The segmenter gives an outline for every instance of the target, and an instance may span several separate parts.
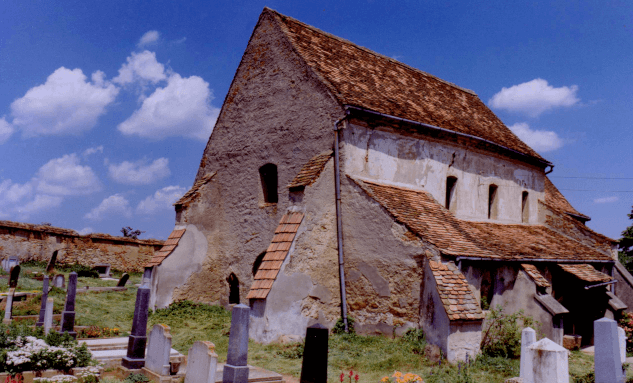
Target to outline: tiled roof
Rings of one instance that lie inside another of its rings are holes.
[[[590,264],[559,264],[560,267],[565,271],[575,276],[579,279],[586,282],[594,283],[607,282],[613,279],[608,275],[598,271]]]
[[[521,265],[526,273],[530,276],[537,285],[541,287],[550,287],[551,285],[547,280],[535,266],[531,264],[521,264]]]
[[[195,182],[191,189],[184,194],[180,199],[172,205],[186,205],[198,197],[200,188],[211,180],[215,176],[216,172],[212,172],[203,176]]]
[[[304,215],[302,212],[291,212],[284,215],[275,231],[275,234],[264,256],[256,274],[255,273],[254,281],[248,294],[246,299],[265,299],[267,296],[286,257],[301,223]]]
[[[308,186],[317,180],[321,172],[326,164],[332,157],[332,150],[319,154],[312,158],[302,167],[300,171],[290,183],[287,188],[298,188]]]
[[[162,248],[157,252],[155,252],[153,256],[145,267],[150,267],[160,265],[165,258],[175,249],[178,244],[180,239],[185,233],[186,229],[174,229],[171,233],[168,238],[164,243]]]
[[[439,295],[449,319],[450,320],[472,320],[483,319],[484,315],[473,292],[470,287],[466,279],[459,269],[451,262],[446,264],[429,260],[429,265],[435,279]]]
[[[366,180],[361,180],[349,177],[392,215],[396,221],[403,224],[420,237],[436,246],[444,254],[456,256],[512,260],[517,259],[584,260],[612,260],[610,255],[599,251],[541,225],[505,224],[466,221],[458,219],[440,204],[427,192],[389,185],[381,184]]]
[[[544,189],[545,199],[544,203],[562,212],[573,215],[578,216],[586,220],[591,218],[579,212],[573,207],[553,184],[548,177],[545,177]]]
[[[424,72],[320,30],[266,8],[263,13],[269,12],[277,21],[297,52],[307,63],[341,104],[360,107],[393,116],[427,124],[460,133],[475,136],[543,161],[543,158],[511,132],[491,110],[471,91],[462,88]]]

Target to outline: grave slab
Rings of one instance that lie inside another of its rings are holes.
[[[227,356],[227,362],[224,367],[223,374],[223,383],[245,383],[248,381],[249,371],[247,363],[250,317],[250,307],[243,304],[238,304],[232,308],[232,315]]]
[[[169,326],[162,324],[153,325],[148,341],[147,351],[145,357],[145,368],[159,375],[170,375],[170,366],[169,362],[172,339]]]
[[[328,348],[328,337],[329,333],[327,328],[318,323],[307,328],[305,342],[300,379],[300,383],[327,383]]]
[[[196,341],[188,351],[187,368],[185,379],[185,383],[213,383],[216,381],[217,365],[217,360],[218,356],[215,352],[215,348],[214,344],[208,341]]]
[[[38,321],[36,322],[36,326],[38,327],[42,327],[44,323],[44,320],[46,308],[46,301],[48,297],[49,285],[49,278],[48,276],[44,276],[43,283],[42,295],[41,300],[41,306]]]
[[[529,327],[522,329],[521,344],[520,369],[520,377],[526,381],[533,381],[532,373],[533,373],[532,361],[527,348],[536,342],[536,335],[535,330]]]
[[[595,378],[595,383],[617,383],[624,382],[624,375],[622,369],[622,365],[620,353],[619,338],[617,328],[617,322],[611,319],[606,318],[602,318],[594,322],[594,348]]]
[[[568,363],[569,351],[549,339],[545,338],[528,346],[528,356],[532,358],[532,380],[524,379],[525,383],[569,383]]]

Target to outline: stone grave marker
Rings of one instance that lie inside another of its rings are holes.
[[[529,327],[522,329],[521,344],[520,369],[520,377],[526,381],[533,381],[532,374],[532,358],[528,354],[528,347],[536,342],[536,335],[535,330]]]
[[[145,356],[145,368],[159,375],[166,376],[170,375],[170,365],[169,361],[172,342],[172,338],[170,332],[170,327],[163,324],[155,324],[150,332],[148,343],[147,352]]]
[[[621,327],[617,327],[618,334],[620,351],[621,363],[625,363],[626,359],[626,343],[627,339],[625,330]]]
[[[53,309],[54,301],[52,297],[46,299],[46,304],[44,322],[44,329],[46,336],[49,333],[52,327],[53,319]]]
[[[75,304],[77,281],[77,272],[71,272],[69,276],[69,280],[66,297],[66,300],[63,312],[62,313],[61,326],[60,333],[68,332],[72,336],[76,338],[77,333],[74,331],[75,315]]]
[[[10,256],[7,258],[2,260],[2,266],[4,271],[8,273],[9,273],[12,267],[19,265],[19,258],[15,256]]]
[[[623,373],[620,352],[619,340],[617,328],[617,322],[611,319],[606,318],[602,318],[594,322],[594,343],[595,383],[613,383],[624,382],[625,377]]]
[[[248,343],[249,336],[250,310],[249,306],[243,304],[239,304],[233,307],[228,349],[227,360],[223,370],[223,383],[248,383],[249,369],[247,365]]]
[[[145,366],[145,351],[147,339],[146,334],[150,293],[150,289],[146,285],[142,285],[137,292],[134,315],[131,333],[128,342],[127,355],[122,360],[122,366],[129,369],[139,369]]]
[[[11,323],[12,313],[12,308],[15,291],[15,287],[11,287],[9,291],[7,297],[7,301],[5,307],[5,313],[3,321],[4,324],[9,324]]]
[[[12,288],[16,288],[18,283],[21,267],[20,265],[16,265],[12,267],[11,266],[10,272],[9,283],[9,287]]]
[[[142,284],[147,284],[148,286],[151,282],[152,267],[146,267],[144,270],[143,276],[142,279]]]
[[[539,341],[534,343],[528,347],[528,355],[531,359],[532,365],[532,373],[531,380],[524,379],[524,383],[569,383],[568,361],[569,351],[551,340],[544,338]],[[523,377],[523,371],[521,371],[521,377]]]
[[[52,255],[47,265],[46,270],[47,273],[51,273],[53,271],[56,264],[58,254],[58,250],[55,250]]]
[[[41,306],[39,314],[38,321],[36,322],[36,326],[38,327],[42,327],[44,323],[45,318],[46,302],[48,297],[49,285],[49,278],[48,276],[44,276],[43,283],[42,295],[41,300]]]
[[[54,277],[53,281],[53,285],[54,287],[63,288],[61,289],[65,288],[65,276],[62,274],[58,274]]]
[[[300,381],[302,383],[327,383],[328,346],[328,329],[318,323],[307,328],[305,342]]]
[[[215,378],[218,355],[215,352],[215,348],[214,344],[208,341],[196,341],[188,351],[186,376],[185,377],[185,383],[215,383],[216,379]]]
[[[124,287],[126,284],[129,278],[129,274],[128,273],[124,273],[117,283],[117,287]]]
[[[93,267],[93,270],[95,270],[99,273],[99,277],[102,278],[108,278],[110,277],[110,273],[111,265],[109,264],[98,264]]]

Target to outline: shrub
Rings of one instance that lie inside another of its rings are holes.
[[[537,322],[534,321],[532,317],[524,314],[523,309],[511,314],[504,313],[502,306],[498,305],[495,309],[491,309],[486,318],[486,326],[482,334],[481,349],[483,354],[494,357],[498,356],[508,358],[516,358],[520,356],[521,335],[521,331],[523,327],[535,326]]]
[[[332,330],[331,330],[333,334],[345,334],[343,318],[341,316],[337,321]],[[354,326],[355,320],[350,316],[347,317],[348,327],[348,333],[351,334],[355,334],[355,330]]]
[[[624,330],[627,338],[626,345],[627,352],[633,352],[633,314],[627,312],[623,312],[621,319],[619,320],[619,324]]]
[[[411,348],[411,351],[415,354],[424,354],[424,349],[427,343],[425,337],[425,335],[422,329],[410,329],[402,336],[401,341],[408,344]]]
[[[124,381],[124,383],[145,383],[150,381],[149,378],[142,374],[138,373],[131,373]]]

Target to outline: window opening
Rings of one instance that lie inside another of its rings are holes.
[[[496,219],[497,217],[497,191],[498,187],[496,185],[492,184],[489,187],[488,211],[488,218],[491,219]]]
[[[452,176],[448,176],[450,177],[447,177],[446,186],[446,190],[445,205],[446,209],[453,211],[451,209],[452,207],[454,211],[454,193],[457,180],[457,178]]]
[[[260,267],[264,257],[266,253],[266,250],[259,255],[258,256],[253,264],[252,272],[253,276],[255,276]]]
[[[529,195],[527,191],[523,191],[522,194],[522,222],[525,223],[529,222],[529,212],[528,199],[528,195]]]
[[[240,302],[239,287],[239,281],[237,277],[236,277],[234,273],[231,273],[228,278],[227,280],[229,284],[229,290],[230,288],[229,297],[229,304],[239,304]]]
[[[259,170],[264,198],[265,203],[278,203],[278,190],[277,192],[278,183],[277,166],[269,163],[261,167]]]
[[[492,300],[494,296],[494,284],[492,272],[489,270],[485,270],[482,274],[482,278],[480,288],[480,305],[483,310],[489,310],[491,306]]]

